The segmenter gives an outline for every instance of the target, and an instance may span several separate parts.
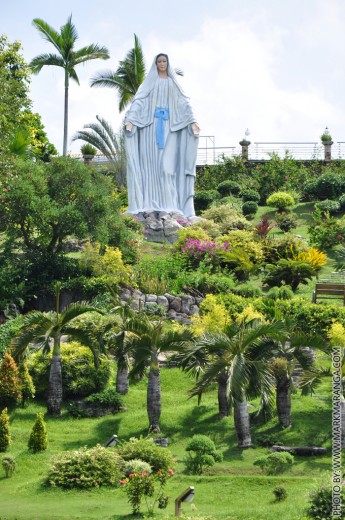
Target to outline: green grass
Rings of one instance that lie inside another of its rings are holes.
[[[232,417],[219,421],[217,417],[217,398],[215,388],[205,394],[199,407],[194,399],[188,399],[187,393],[193,381],[177,369],[162,369],[162,387],[163,407],[161,421],[162,435],[169,438],[169,447],[176,458],[176,475],[168,484],[167,491],[172,500],[166,511],[157,511],[156,518],[173,518],[175,498],[189,485],[195,485],[195,499],[192,507],[186,503],[182,508],[188,517],[226,518],[236,520],[297,520],[303,516],[309,491],[317,486],[330,472],[330,456],[320,457],[297,457],[291,470],[279,476],[267,477],[253,464],[255,459],[268,452],[268,448],[260,447],[244,450],[237,449]],[[0,467],[0,520],[111,519],[129,518],[131,510],[123,490],[107,488],[84,491],[77,490],[63,491],[57,488],[49,488],[44,484],[51,457],[58,452],[105,443],[115,432],[121,440],[147,435],[146,394],[146,380],[130,387],[130,392],[125,398],[126,411],[117,415],[94,419],[72,419],[64,413],[61,418],[46,418],[49,440],[48,451],[33,455],[28,453],[27,442],[37,412],[45,409],[43,403],[32,403],[25,409],[16,408],[10,415],[12,442],[8,453],[16,457],[17,470],[12,478],[6,479]],[[279,442],[292,445],[304,445],[309,444],[330,447],[330,384],[326,380],[314,397],[302,397],[298,394],[293,396],[292,427],[283,431],[274,418],[264,425],[252,421],[252,432],[254,441],[259,439],[261,434],[270,434]],[[223,454],[224,460],[209,470],[207,474],[198,477],[184,474],[184,460],[186,443],[194,433],[202,433],[211,437]],[[289,494],[287,500],[281,503],[274,502],[272,490],[278,485],[283,485]]]

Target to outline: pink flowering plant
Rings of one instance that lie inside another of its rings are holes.
[[[127,495],[129,503],[131,504],[133,514],[140,514],[140,510],[143,499],[144,500],[149,514],[153,515],[156,504],[159,509],[164,509],[168,506],[169,497],[162,492],[168,480],[174,475],[174,471],[170,469],[167,470],[159,470],[150,474],[146,471],[130,473],[127,478],[120,480],[120,483]]]
[[[221,258],[220,253],[230,250],[230,245],[228,242],[220,243],[216,243],[208,239],[186,238],[178,251],[175,249],[175,253],[179,252],[189,267],[197,267],[201,262],[205,262],[214,266],[220,263]]]

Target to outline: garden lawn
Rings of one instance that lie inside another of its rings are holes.
[[[192,505],[184,503],[183,510],[188,518],[207,517],[211,519],[224,518],[235,520],[297,520],[303,517],[309,492],[330,476],[330,457],[296,458],[292,469],[282,475],[270,477],[263,475],[258,467],[252,465],[255,459],[268,452],[268,448],[257,446],[261,436],[268,435],[275,442],[297,445],[313,444],[330,448],[331,440],[330,384],[327,379],[314,397],[293,396],[292,416],[293,426],[285,431],[279,427],[275,418],[265,424],[253,424],[253,438],[257,444],[256,448],[245,450],[237,449],[232,417],[221,421],[217,420],[217,401],[215,388],[205,394],[199,407],[194,399],[188,399],[187,392],[193,381],[175,368],[164,368],[162,372],[163,411],[161,421],[162,435],[169,438],[169,447],[177,460],[175,476],[168,482],[167,493],[172,497],[167,509],[156,513],[155,518],[174,518],[174,499],[189,485],[195,485],[195,499]],[[111,519],[130,518],[131,509],[122,488],[105,488],[90,490],[64,490],[48,487],[45,483],[51,456],[62,451],[103,444],[115,433],[121,440],[147,435],[146,396],[146,380],[130,387],[130,392],[125,398],[126,411],[117,415],[94,419],[72,419],[64,412],[61,418],[46,418],[49,441],[47,452],[32,455],[28,453],[27,444],[36,413],[45,409],[43,404],[31,404],[26,408],[13,410],[10,415],[12,442],[8,453],[16,458],[18,468],[12,478],[6,479],[0,467],[0,520]],[[194,433],[201,433],[210,436],[224,455],[224,461],[217,464],[202,476],[185,475],[184,468],[185,445]],[[286,501],[279,503],[274,502],[272,490],[278,485],[284,486],[288,494]]]

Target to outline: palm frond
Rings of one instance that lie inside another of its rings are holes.
[[[78,302],[70,304],[68,307],[66,307],[60,316],[60,325],[62,329],[65,326],[72,320],[79,316],[88,312],[95,312],[103,315],[104,313],[103,311],[92,306],[87,302]]]
[[[35,18],[32,23],[34,27],[38,30],[43,39],[54,45],[61,55],[62,45],[62,39],[60,34],[51,26],[43,20],[38,18]]]
[[[65,63],[61,56],[49,53],[47,53],[39,55],[32,59],[29,65],[33,73],[34,74],[38,74],[44,66],[48,65],[57,66],[63,68],[65,67]]]

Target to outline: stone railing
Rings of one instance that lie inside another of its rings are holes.
[[[145,294],[136,289],[125,289],[121,291],[120,295],[122,302],[129,304],[135,311],[141,308],[155,308],[159,305],[165,308],[167,318],[175,320],[184,324],[191,324],[190,318],[195,314],[199,313],[199,306],[203,298],[201,297],[195,297],[188,295],[174,296],[168,293],[163,295]]]

